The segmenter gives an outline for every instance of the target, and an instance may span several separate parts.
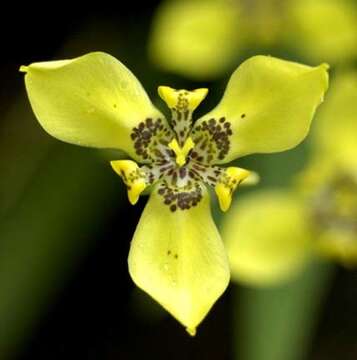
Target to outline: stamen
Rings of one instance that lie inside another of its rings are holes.
[[[229,208],[231,204],[232,199],[232,195],[235,190],[240,183],[249,176],[250,172],[244,169],[235,167],[228,167],[224,172],[217,183],[215,187],[215,191],[217,195],[219,202],[220,207],[223,212],[226,212]]]
[[[188,154],[194,147],[195,145],[191,137],[188,137],[185,142],[183,146],[184,147],[180,147],[176,139],[173,139],[168,145],[169,148],[174,151],[174,152],[176,156],[176,162],[181,168],[184,164],[185,165]]]
[[[146,175],[144,171],[140,169],[138,165],[134,161],[128,160],[118,160],[114,161],[111,161],[111,165],[115,172],[122,178],[124,182],[127,186],[127,190],[129,202],[134,206],[137,202],[141,193],[143,192],[147,185],[146,180]]]

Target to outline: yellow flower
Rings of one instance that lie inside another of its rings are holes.
[[[293,276],[311,260],[318,258],[334,260],[348,267],[357,264],[357,93],[357,73],[348,72],[337,75],[333,82],[325,103],[318,112],[314,131],[311,137],[313,150],[307,165],[298,178],[297,182],[287,190],[266,190],[242,199],[231,211],[225,219],[223,226],[223,235],[230,258],[232,277],[239,282],[256,285],[268,285],[289,279]],[[254,222],[260,226],[254,227]]]
[[[214,186],[223,212],[229,208],[233,192],[242,181],[252,179],[248,170],[232,167],[225,168],[220,166],[246,154],[283,151],[296,146],[307,134],[315,110],[322,100],[328,85],[327,66],[310,67],[270,57],[256,56],[243,63],[233,74],[220,103],[208,114],[193,122],[192,113],[207,94],[207,89],[176,90],[164,85],[158,88],[159,95],[171,110],[170,122],[154,107],[140,83],[124,65],[110,55],[102,53],[91,53],[72,60],[35,63],[21,68],[25,73],[26,87],[33,110],[40,123],[47,132],[60,140],[79,145],[124,150],[132,160],[115,160],[110,163],[127,186],[129,201],[134,205],[145,188],[151,189],[151,195],[133,237],[128,260],[130,274],[135,283],[155,299],[193,334],[199,324],[228,285],[230,276],[227,257],[220,237],[210,213],[210,200],[206,185]]]
[[[332,65],[354,61],[357,55],[357,7],[354,1],[350,0],[197,0],[165,0],[160,5],[154,17],[149,44],[149,52],[153,62],[163,69],[197,79],[215,78],[232,68],[241,57],[255,49],[263,49],[268,52],[274,54],[277,48],[281,51],[293,52],[302,59],[312,62],[328,61]]]

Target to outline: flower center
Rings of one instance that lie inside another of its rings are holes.
[[[158,182],[158,187],[154,188],[162,198],[163,203],[168,206],[172,212],[179,210],[187,210],[195,206],[201,201],[204,183],[213,187],[218,197],[222,211],[227,211],[230,206],[233,193],[239,184],[247,178],[250,173],[246,170],[233,167],[229,167],[225,169],[212,165],[214,158],[222,160],[229,149],[229,138],[232,134],[231,124],[224,116],[218,119],[212,118],[202,121],[199,126],[193,127],[192,113],[206,96],[208,90],[202,88],[191,91],[185,90],[178,90],[165,86],[159,86],[158,91],[160,96],[171,110],[171,127],[159,117],[153,118],[146,118],[133,128],[130,136],[136,153],[145,165],[141,166],[130,160],[117,160],[111,162],[113,169],[120,175],[127,186],[129,200],[133,205],[137,202],[140,194],[148,187]]]
[[[318,192],[313,200],[314,218],[316,222],[322,229],[333,228],[350,234],[352,238],[357,239],[357,182],[355,178],[349,174],[341,174],[330,183],[326,185]]]
[[[179,145],[176,139],[173,139],[168,145],[169,148],[174,151],[176,158],[176,162],[179,167],[181,167],[186,164],[186,159],[189,153],[194,147],[195,145],[191,137],[188,137],[182,147]]]

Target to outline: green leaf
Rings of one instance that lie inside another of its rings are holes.
[[[93,231],[97,230],[99,223],[103,221],[103,216],[113,205],[108,199],[113,195],[116,183],[109,166],[97,161],[85,150],[58,144],[53,147],[46,160],[40,163],[36,173],[26,185],[26,189],[10,213],[0,221],[0,314],[1,321],[0,330],[0,352],[3,359],[13,358],[16,352],[22,348],[18,346],[32,334],[39,320],[49,308],[60,290],[73,272],[80,258],[84,256],[93,245]]]
[[[274,288],[260,289],[246,288],[234,289],[233,299],[234,311],[234,329],[233,333],[235,348],[235,359],[254,360],[298,360],[307,359],[315,327],[318,321],[321,306],[325,298],[334,274],[332,265],[322,263],[315,263],[308,267],[298,278],[291,282]]]

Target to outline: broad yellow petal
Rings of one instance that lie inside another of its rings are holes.
[[[295,196],[288,193],[273,191],[264,191],[238,200],[224,218],[222,226],[222,236],[228,252],[230,262],[232,279],[245,284],[257,286],[266,286],[290,279],[302,268],[312,253],[311,236],[308,225],[307,214],[302,203]]]
[[[28,66],[22,66],[20,70],[26,73],[25,77],[26,87],[33,110],[40,123],[47,132],[58,139],[74,144],[102,148],[112,148],[124,150],[131,156],[139,160],[143,160],[142,156],[135,151],[133,138],[131,138],[134,128],[141,126],[145,128],[148,118],[154,125],[160,118],[160,125],[166,124],[164,117],[152,104],[141,84],[131,72],[121,63],[113,57],[105,53],[95,52],[70,60],[55,61],[35,63]]]
[[[183,191],[174,190],[170,195],[163,182],[152,194],[140,220],[132,241],[128,260],[130,274],[135,283],[157,301],[180,322],[185,326],[192,336],[195,332],[196,328],[204,318],[212,306],[225,290],[229,281],[229,269],[225,251],[216,227],[211,217],[208,193],[203,186],[195,189],[189,194],[182,195],[181,200],[177,198]],[[196,199],[192,203],[189,199]]]
[[[215,157],[212,162],[223,163],[228,162],[238,157],[253,153],[269,153],[287,150],[299,144],[307,134],[317,106],[321,103],[328,85],[327,65],[323,64],[317,67],[311,67],[266,56],[255,56],[244,62],[233,74],[228,84],[222,100],[215,109],[197,121],[193,129],[192,140],[198,145],[207,138],[213,144],[211,154]]]

